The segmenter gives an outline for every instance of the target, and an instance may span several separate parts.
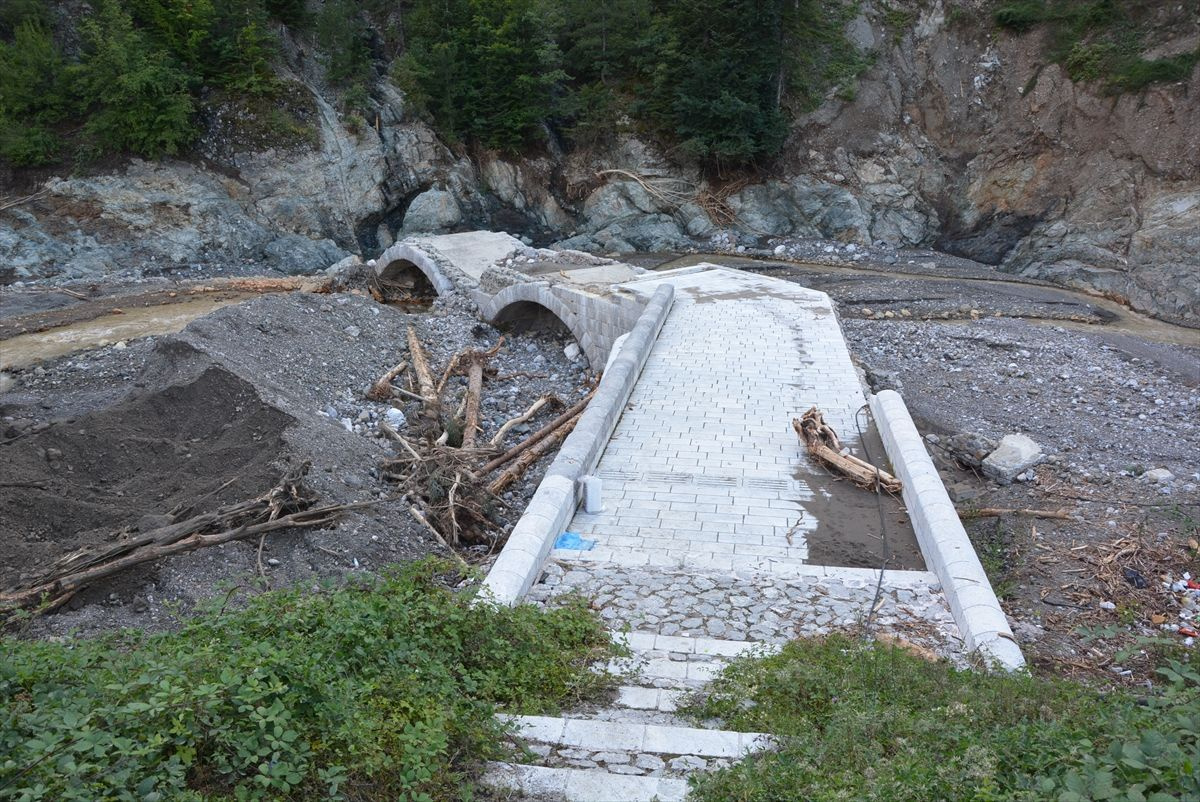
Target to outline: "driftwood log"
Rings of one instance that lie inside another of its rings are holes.
[[[541,458],[553,452],[575,426],[595,391],[591,392],[512,447],[497,455],[506,435],[516,426],[534,419],[563,402],[549,396],[537,399],[526,411],[501,425],[488,442],[484,440],[481,413],[486,387],[497,379],[488,364],[504,345],[503,336],[490,350],[463,349],[450,356],[439,376],[434,373],[427,352],[414,328],[408,327],[408,344],[412,392],[393,387],[394,393],[422,401],[422,426],[409,439],[381,421],[378,431],[398,444],[398,452],[382,464],[384,477],[399,484],[406,497],[412,519],[439,543],[452,548],[481,545],[493,548],[501,544],[506,525],[499,514],[507,505],[499,495],[528,472]],[[451,378],[463,375],[466,380],[460,396],[450,397]],[[377,384],[391,386],[387,374]]]
[[[482,355],[476,355],[469,361],[468,374],[468,382],[465,400],[465,420],[463,428],[462,449],[473,449],[480,430],[480,407],[483,381],[484,363],[487,358]]]
[[[0,615],[24,608],[39,607],[43,612],[60,606],[87,585],[138,565],[204,547],[263,535],[279,529],[323,526],[335,520],[341,512],[367,504],[312,506],[314,498],[305,488],[302,481],[310,466],[305,463],[286,473],[278,485],[259,497],[228,505],[132,537],[127,530],[116,533],[112,542],[82,548],[64,556],[18,586],[0,594]]]
[[[890,493],[901,493],[902,487],[900,480],[880,468],[849,454],[843,454],[843,448],[835,430],[824,421],[822,413],[813,406],[800,419],[793,419],[793,427],[811,455],[836,473],[848,478],[855,484],[866,489],[879,488]]]
[[[518,479],[542,456],[560,444],[573,429],[582,415],[582,409],[572,417],[562,422],[557,428],[535,443],[524,450],[513,464],[488,485],[488,491],[493,494],[497,494],[501,492],[509,485]]]
[[[1071,520],[1076,520],[1078,516],[1074,512],[1065,509],[1051,510],[1020,508],[989,508],[967,509],[960,511],[959,516],[965,519],[996,517],[1011,515],[1044,519]]]
[[[422,398],[426,399],[426,403],[432,405],[436,402],[435,385],[430,368],[427,354],[412,325],[408,325],[407,334],[410,358],[412,362],[417,383],[417,392]]]
[[[562,425],[579,415],[586,407],[595,393],[594,389],[552,421],[503,453],[489,461],[480,468],[479,475],[485,475],[504,465],[561,428]]]
[[[513,428],[528,421],[536,415],[539,410],[552,400],[552,396],[544,396],[539,398],[524,412],[520,415],[505,422],[499,429],[490,441],[490,445],[494,448],[498,448],[503,441],[506,434]]]

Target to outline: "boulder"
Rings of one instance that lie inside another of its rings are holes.
[[[265,246],[264,255],[271,267],[289,275],[309,274],[324,270],[330,266],[344,260],[349,254],[330,239],[315,240],[296,234],[284,234]]]
[[[1044,460],[1045,456],[1037,442],[1024,435],[1018,434],[1010,434],[1001,439],[999,446],[981,461],[984,475],[1002,484],[1009,484],[1020,474]]]
[[[446,190],[435,188],[419,194],[410,204],[403,220],[403,231],[405,235],[420,233],[444,233],[450,231],[461,223],[463,218],[462,211],[454,195]]]

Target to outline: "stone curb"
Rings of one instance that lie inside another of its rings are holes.
[[[574,429],[565,441],[483,583],[485,597],[499,604],[514,605],[532,585],[556,538],[567,526],[579,502],[577,480],[595,467],[621,415],[670,310],[674,297],[674,287],[664,284],[656,290],[614,358],[610,360],[595,394]]]
[[[869,404],[889,458],[903,485],[903,496],[923,554],[930,568],[938,577],[968,652],[977,652],[988,662],[1009,671],[1022,670],[1025,661],[981,564],[901,396],[894,391],[885,390],[869,397]]]

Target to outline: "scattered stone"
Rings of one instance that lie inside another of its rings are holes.
[[[647,771],[660,771],[664,769],[666,765],[665,761],[656,755],[652,754],[640,754],[634,762],[634,765]]]
[[[997,448],[982,461],[982,468],[985,475],[1002,484],[1009,484],[1020,474],[1044,460],[1045,456],[1038,444],[1030,438],[1021,434],[1011,434],[1004,437]]]
[[[683,772],[698,771],[702,771],[707,768],[708,762],[704,759],[697,756],[689,755],[684,755],[671,760],[669,764],[672,770]]]
[[[963,432],[946,439],[944,443],[945,449],[964,465],[977,468],[981,466],[983,459],[996,449],[996,442],[980,434],[971,432]]]
[[[1174,474],[1166,468],[1157,468],[1144,472],[1140,477],[1141,480],[1153,484],[1164,484],[1172,482],[1175,478]]]

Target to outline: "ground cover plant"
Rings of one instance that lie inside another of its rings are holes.
[[[1016,0],[999,3],[994,12],[994,18],[1001,27],[1019,33],[1043,26],[1047,29],[1050,60],[1063,64],[1072,80],[1101,83],[1109,92],[1137,92],[1154,83],[1186,80],[1200,57],[1200,48],[1162,58],[1147,58],[1142,55],[1147,46],[1147,35],[1139,18],[1154,5],[1123,0]]]
[[[611,649],[604,628],[582,603],[553,611],[472,605],[473,593],[449,590],[446,564],[425,560],[374,583],[313,593],[296,590],[265,593],[238,611],[209,610],[172,633],[144,636],[128,632],[101,639],[37,642],[8,638],[0,641],[0,800],[105,800],[428,800],[470,797],[470,772],[480,759],[503,756],[504,731],[494,712],[551,713],[607,682],[586,667]]]
[[[787,800],[922,800],[1022,800],[1162,802],[1200,798],[1200,674],[1187,664],[1173,663],[1160,669],[1158,686],[1136,692],[1106,692],[1064,680],[956,669],[947,662],[932,662],[900,648],[835,636],[789,643],[777,656],[744,658],[731,664],[705,695],[694,700],[686,711],[699,719],[720,719],[726,727],[783,735],[781,750],[754,756],[719,773],[695,776],[695,798],[704,802]]]

